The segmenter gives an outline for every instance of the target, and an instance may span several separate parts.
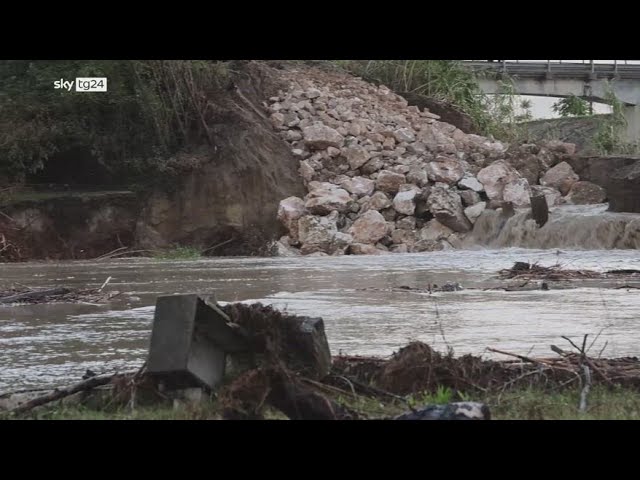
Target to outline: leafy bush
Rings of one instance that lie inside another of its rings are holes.
[[[624,104],[618,99],[610,86],[608,86],[605,97],[606,103],[610,105],[612,109],[612,114],[604,117],[598,130],[593,140],[594,145],[599,152],[603,154],[637,154],[640,150],[638,143],[629,143],[624,140],[624,133],[627,126],[627,121],[624,115]]]
[[[563,117],[574,116],[585,116],[591,114],[589,104],[586,100],[571,94],[570,96],[562,99],[552,105],[552,110],[556,113]]]
[[[531,105],[524,105],[525,113],[517,115],[518,102],[512,83],[507,79],[500,81],[501,95],[488,95],[482,92],[474,73],[455,61],[443,60],[358,60],[356,61],[336,61],[339,66],[369,81],[382,84],[397,92],[412,92],[448,102],[456,106],[469,115],[482,133],[506,140],[510,140],[521,135],[521,129],[518,123],[529,118],[526,112]]]
[[[226,63],[210,61],[115,61],[111,60],[89,61],[37,61],[9,60],[0,63],[0,174],[20,181],[27,175],[41,170],[51,157],[78,148],[86,148],[104,165],[114,172],[141,172],[170,171],[180,165],[179,153],[194,146],[210,144],[211,138],[205,122],[213,113],[208,100],[211,91],[225,86],[230,78]],[[53,89],[55,80],[73,80],[77,77],[108,77],[108,93],[84,93]]]

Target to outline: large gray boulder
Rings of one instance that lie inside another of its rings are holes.
[[[306,146],[311,149],[320,150],[330,147],[340,148],[344,143],[344,137],[339,132],[332,128],[322,124],[309,125],[303,129],[303,136]]]
[[[431,189],[431,193],[427,201],[429,209],[439,222],[457,232],[467,232],[471,230],[472,225],[464,214],[461,198],[455,191],[441,187],[435,187]]]
[[[472,175],[465,174],[465,176],[458,182],[458,186],[463,189],[467,189],[476,192],[480,192],[484,190],[484,186]]]
[[[334,211],[345,212],[349,209],[349,205],[351,198],[347,191],[327,182],[309,182],[310,191],[305,202],[305,208],[311,213],[319,215],[326,215]]]
[[[603,203],[607,197],[606,191],[601,187],[593,183],[585,181],[576,181],[571,187],[568,194],[565,199],[567,203],[570,203],[575,205],[594,204]]]
[[[356,145],[357,146],[351,146],[344,149],[343,153],[346,158],[348,163],[351,170],[355,170],[359,168],[369,161],[370,157],[370,154],[367,150],[360,146]]]
[[[350,193],[355,194],[359,196],[363,196],[372,195],[374,191],[375,186],[375,182],[365,177],[357,176],[345,181],[340,185],[346,190]]]
[[[469,220],[473,224],[486,208],[486,202],[481,202],[471,206],[467,207],[464,211],[465,215]]]
[[[298,220],[307,213],[304,200],[303,199],[293,196],[285,199],[280,202],[278,210],[277,217],[280,221],[287,229],[291,238],[296,242],[298,241]]]
[[[356,220],[349,230],[349,232],[353,237],[354,243],[374,244],[387,235],[388,231],[388,227],[387,222],[383,216],[376,210],[369,210]]]
[[[403,189],[397,193],[393,200],[393,207],[398,214],[409,215],[413,215],[415,211],[416,206],[415,201],[416,196],[420,193],[420,189],[413,185],[408,185],[408,188]]]
[[[553,167],[547,171],[540,181],[540,185],[557,188],[563,195],[567,194],[571,188],[572,185],[580,179],[573,169],[568,163],[563,161]]]
[[[405,175],[397,173],[387,170],[381,170],[376,179],[376,189],[386,193],[393,194],[398,193],[400,186],[406,183],[406,179]]]
[[[503,195],[505,186],[515,182],[521,178],[520,174],[510,165],[503,160],[498,160],[479,171],[477,175],[477,180],[482,184],[487,195],[490,200],[504,200]]]
[[[520,178],[505,185],[503,192],[503,200],[506,202],[511,202],[516,207],[525,207],[530,205],[531,190],[528,182],[526,178]]]
[[[392,206],[392,201],[384,192],[380,191],[376,191],[370,198],[368,201],[363,204],[362,209],[364,211],[369,210],[373,210],[380,211],[388,208]]]
[[[299,219],[298,224],[299,240],[302,245],[301,251],[304,255],[318,252],[323,252],[328,254],[343,253],[352,240],[351,236],[338,231],[337,222],[339,215],[337,212],[333,212],[326,216],[305,215]]]
[[[562,197],[560,191],[552,187],[548,187],[537,185],[531,185],[532,196],[544,195],[545,196],[548,207],[552,207],[560,204]]]
[[[429,162],[428,167],[428,176],[430,181],[445,183],[449,185],[454,185],[460,181],[464,176],[465,172],[461,162],[453,158],[448,158],[444,157],[438,161]]]
[[[418,238],[421,240],[430,241],[434,241],[446,239],[455,232],[435,219],[433,219],[428,222],[425,225],[418,233]]]

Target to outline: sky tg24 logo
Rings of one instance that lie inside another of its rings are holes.
[[[63,89],[71,92],[75,84],[75,92],[107,92],[107,77],[78,77],[72,81],[62,79],[54,81],[54,89]]]

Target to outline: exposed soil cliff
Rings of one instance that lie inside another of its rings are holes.
[[[175,244],[192,245],[202,250],[227,242],[206,252],[215,255],[246,255],[264,252],[267,244],[284,233],[284,229],[275,218],[280,199],[293,195],[304,195],[304,187],[297,171],[299,165],[286,142],[274,130],[268,117],[267,98],[285,86],[278,79],[277,70],[262,62],[245,62],[234,66],[233,87],[209,99],[216,113],[208,125],[212,146],[184,160],[197,167],[149,189],[145,195],[128,196],[126,200],[109,196],[69,196],[55,200],[5,201],[0,210],[5,214],[0,225],[0,239],[11,245],[0,254],[0,260],[91,258],[123,246],[144,249],[163,247]]]
[[[282,231],[275,219],[279,200],[291,195],[299,195],[304,191],[302,181],[297,172],[298,164],[286,142],[277,135],[269,121],[264,102],[281,87],[273,68],[259,62],[248,62],[237,75],[233,90],[223,97],[213,99],[220,111],[214,124],[209,126],[216,145],[207,162],[200,168],[178,179],[172,191],[157,188],[149,198],[137,223],[136,240],[141,247],[157,247],[177,243],[194,245],[206,248],[231,240],[210,253],[218,255],[254,253]]]
[[[38,200],[25,200],[1,207],[3,215],[0,216],[0,261],[17,261],[33,259],[81,259],[94,258],[106,252],[132,244],[139,202],[133,193],[95,193],[73,194]]]

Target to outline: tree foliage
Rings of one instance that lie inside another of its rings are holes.
[[[229,80],[225,63],[208,61],[123,61],[111,60],[89,61],[40,61],[10,60],[0,62],[0,174],[14,180],[21,180],[27,175],[41,170],[51,157],[79,147],[88,149],[101,163],[114,171],[137,171],[170,169],[176,160],[175,155],[184,149],[210,141],[205,118],[212,113],[208,95],[212,89],[221,88]],[[75,80],[76,77],[108,77],[108,93],[84,93],[53,88],[56,80]]]
[[[585,100],[574,95],[572,95],[558,101],[552,105],[552,110],[557,113],[562,117],[577,116],[585,116],[590,114],[589,103]]]

